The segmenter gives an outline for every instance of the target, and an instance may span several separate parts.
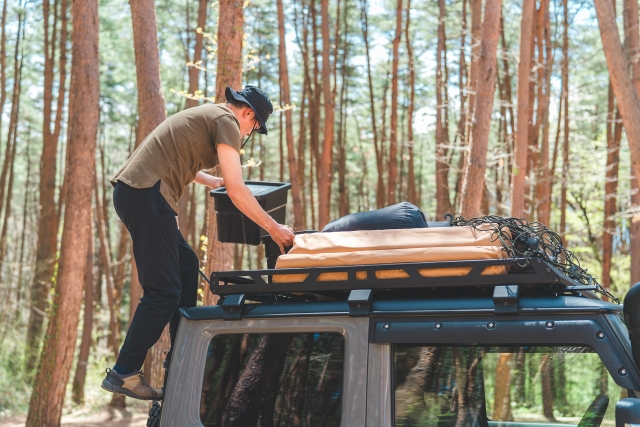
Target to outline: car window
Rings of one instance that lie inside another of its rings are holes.
[[[201,397],[200,413],[202,424],[206,427],[226,426],[232,418],[235,425],[252,426],[317,426],[336,427],[340,425],[344,363],[344,337],[337,333],[298,333],[294,334],[228,334],[216,335],[208,346]]]
[[[395,427],[547,427],[551,425],[577,425],[584,416],[584,427],[596,427],[598,418],[603,419],[602,426],[614,426],[615,402],[621,397],[626,397],[626,391],[616,385],[597,354],[587,347],[433,347],[409,345],[394,345]]]

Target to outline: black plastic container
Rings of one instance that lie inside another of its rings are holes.
[[[274,269],[278,257],[282,254],[279,247],[273,240],[270,235],[266,235],[261,237],[261,243],[263,243],[265,248],[265,256],[267,264],[267,269]],[[293,232],[297,235],[302,234],[306,234],[315,233],[318,231],[312,230],[304,230],[306,231]],[[291,247],[285,247],[285,253],[288,253]]]
[[[261,236],[267,235],[266,231],[261,228],[254,222],[244,215],[233,203],[227,193],[225,187],[221,187],[210,192],[210,196],[214,198],[217,222],[218,241],[223,242],[259,245]],[[285,223],[287,197],[291,184],[289,183],[254,181],[244,181],[263,209],[277,222],[281,224]]]

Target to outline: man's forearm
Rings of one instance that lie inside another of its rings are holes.
[[[196,175],[193,181],[195,183],[207,186],[213,189],[218,188],[224,185],[223,179],[218,177],[213,176],[201,171],[199,171]]]
[[[205,185],[206,185],[206,180],[207,178],[205,173],[201,171],[199,171],[196,175],[193,181],[194,182],[198,184]]]
[[[236,185],[231,188],[227,187],[227,192],[235,206],[257,224],[264,229],[268,231],[273,227],[277,225],[276,221],[268,214],[264,211],[251,192],[244,184],[240,185]]]

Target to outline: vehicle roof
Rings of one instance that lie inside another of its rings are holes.
[[[447,316],[466,315],[496,315],[496,304],[492,296],[459,296],[408,298],[378,299],[374,296],[368,308],[368,316],[387,316],[443,315]],[[622,312],[622,306],[597,299],[588,298],[583,296],[521,296],[518,301],[516,314],[520,316],[534,316],[552,314],[575,315],[601,313],[616,314]],[[248,302],[239,307],[239,313],[233,318],[251,318],[324,316],[349,316],[351,308],[348,301],[322,301],[300,302],[277,301],[273,302],[252,303]],[[222,305],[180,308],[181,315],[186,319],[195,321],[228,319]]]

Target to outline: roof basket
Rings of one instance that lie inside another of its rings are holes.
[[[363,289],[405,289],[449,287],[520,285],[544,285],[568,291],[596,291],[596,286],[584,285],[566,276],[557,269],[540,258],[520,259],[502,259],[390,264],[277,269],[215,272],[211,274],[211,292],[216,295],[223,296],[235,294],[277,293],[303,292],[344,291]],[[482,274],[487,267],[503,266],[522,270],[517,274],[489,275]],[[400,270],[404,272],[403,277],[390,279],[380,279],[376,273],[391,270]],[[324,273],[340,273],[344,280],[325,281],[321,278]],[[446,269],[468,269],[468,273],[464,275],[446,276]],[[427,270],[438,269],[440,275],[436,277],[428,277]],[[278,284],[273,281],[273,276],[278,276]],[[527,263],[531,268],[522,269]]]

